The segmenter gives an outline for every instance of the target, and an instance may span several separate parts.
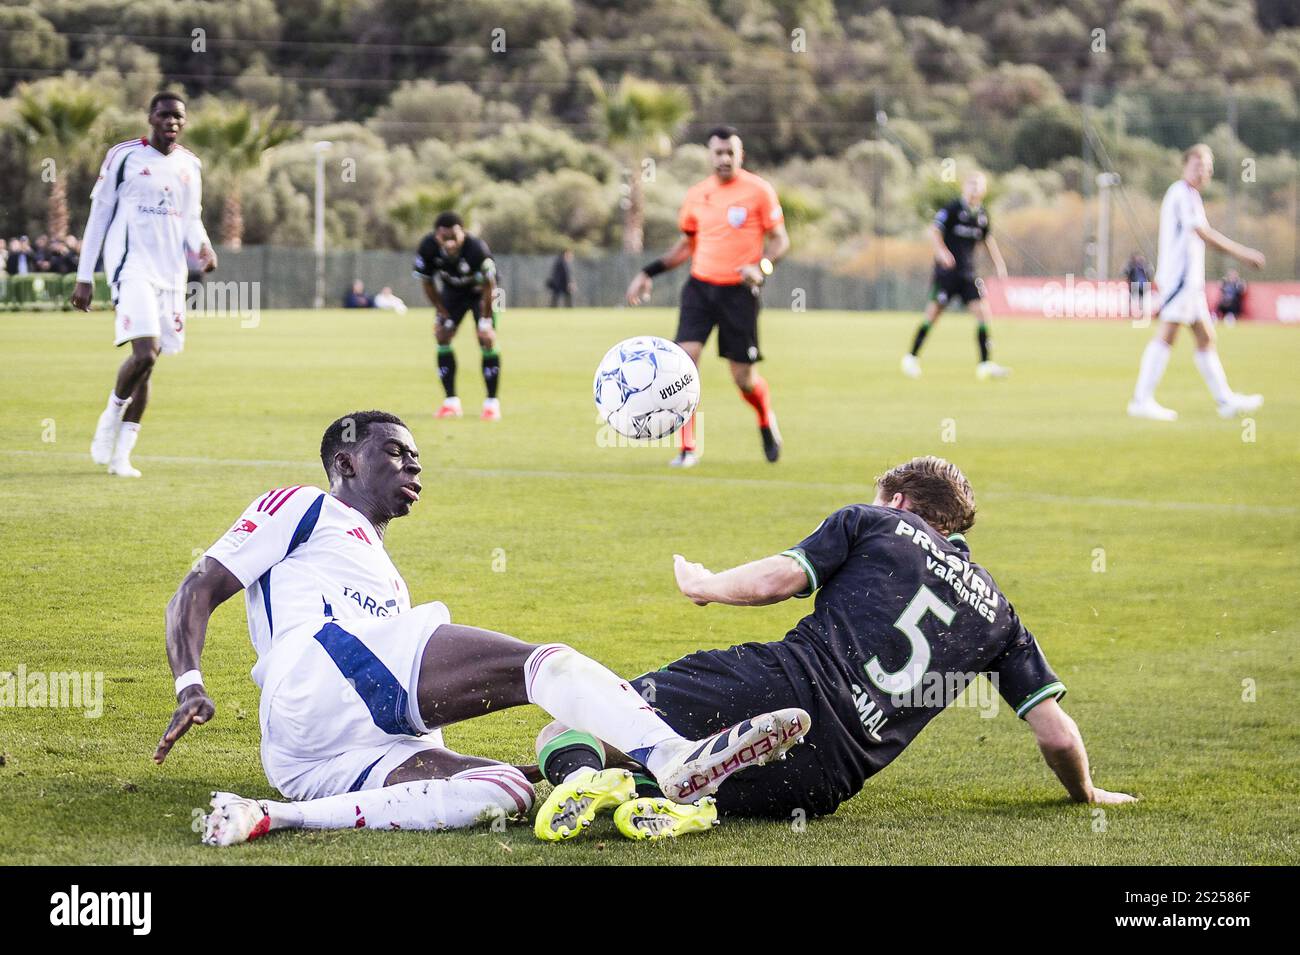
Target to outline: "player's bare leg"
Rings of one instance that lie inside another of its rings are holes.
[[[906,376],[913,378],[919,378],[921,374],[921,368],[919,362],[919,353],[928,334],[943,312],[946,306],[933,299],[927,303],[923,320],[915,335],[913,344],[910,352],[904,356],[901,362],[901,369]]]
[[[756,412],[765,455],[768,461],[774,463],[778,460],[782,446],[782,441],[775,415],[771,407],[770,390],[767,382],[757,371],[754,364],[729,360],[730,369],[734,382],[741,392],[741,396]]]
[[[1203,319],[1192,324],[1191,328],[1195,339],[1194,359],[1198,370],[1205,381],[1222,417],[1230,418],[1240,414],[1248,414],[1258,409],[1263,403],[1262,395],[1235,393],[1230,387],[1217,352],[1215,331],[1211,322]]]
[[[447,623],[436,630],[428,642],[419,668],[417,702],[422,719],[430,729],[524,703],[536,704],[568,727],[608,741],[651,772],[674,801],[694,801],[713,792],[732,772],[777,758],[806,734],[810,720],[804,711],[791,709],[760,715],[702,741],[686,740],[673,730],[626,682],[600,664],[563,644],[531,645],[501,633]]]
[[[437,418],[461,417],[463,412],[457,392],[455,379],[457,366],[455,353],[452,344],[456,329],[452,322],[435,317],[435,337],[437,344],[438,374],[446,396],[436,415]]]
[[[479,319],[478,328],[478,338],[482,354],[482,371],[487,395],[482,410],[481,419],[491,421],[500,420],[501,416],[499,400],[497,394],[499,386],[500,368],[500,357],[496,347],[497,338],[492,318]]]
[[[693,467],[698,461],[700,453],[694,414],[681,429],[681,452],[669,462],[670,466],[682,468]],[[677,343],[691,359],[698,369],[704,343],[691,341],[679,341]]]
[[[1011,370],[992,361],[990,357],[988,326],[992,313],[986,300],[982,297],[970,303],[968,307],[977,322],[977,345],[979,350],[980,360],[976,370],[977,377],[981,380],[998,379],[1009,377]]]
[[[150,378],[160,352],[160,341],[155,338],[138,338],[131,341],[132,354],[120,365],[115,386],[108,405],[100,417],[92,447],[92,458],[97,463],[106,463],[110,474],[127,477],[139,477],[141,473],[130,464],[130,456],[137,439],[142,417],[148,402]]]
[[[1177,419],[1177,412],[1161,405],[1155,400],[1155,391],[1166,369],[1179,326],[1176,322],[1162,321],[1155,335],[1144,349],[1134,393],[1127,410],[1130,416],[1160,421],[1173,421]]]
[[[212,793],[212,810],[205,818],[204,844],[229,845],[255,840],[272,831],[297,828],[332,829],[360,828],[434,830],[457,829],[525,814],[531,806],[535,793],[521,768],[433,747],[416,753],[387,774],[383,787],[300,801],[255,800],[223,792]]]

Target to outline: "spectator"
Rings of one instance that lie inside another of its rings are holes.
[[[391,287],[384,286],[381,290],[373,299],[373,304],[374,308],[392,310],[399,314],[405,314],[408,310],[406,305],[403,300],[398,297],[392,292]]]
[[[1133,308],[1138,315],[1144,314],[1148,304],[1150,283],[1150,269],[1145,257],[1141,254],[1134,251],[1122,273],[1128,281]]]
[[[1221,320],[1233,325],[1244,308],[1244,298],[1247,286],[1245,282],[1241,279],[1237,270],[1230,270],[1221,282],[1219,300],[1216,308],[1216,312]]]
[[[374,303],[372,299],[364,293],[364,284],[361,279],[356,279],[353,283],[350,291],[344,296],[343,303],[343,308],[369,308],[374,307]]]
[[[554,308],[558,306],[559,299],[563,296],[566,301],[566,307],[573,307],[573,295],[576,289],[572,271],[573,251],[567,248],[555,257],[546,286],[551,292],[551,300],[550,307]]]
[[[35,262],[28,237],[24,236],[10,240],[9,246],[9,254],[6,264],[6,271],[11,275],[24,275],[35,271]]]

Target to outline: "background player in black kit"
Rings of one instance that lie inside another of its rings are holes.
[[[977,320],[977,339],[980,358],[976,374],[981,380],[1006,377],[1010,370],[990,361],[988,325],[990,312],[983,294],[982,282],[976,275],[974,263],[975,246],[984,242],[1000,279],[1007,277],[1007,270],[999,249],[990,232],[989,217],[982,204],[987,188],[987,179],[982,173],[972,172],[963,182],[962,195],[939,210],[927,232],[934,252],[935,264],[931,293],[923,321],[916,333],[911,351],[902,360],[902,370],[908,377],[917,378],[921,373],[918,355],[930,329],[951,301],[960,297]]]
[[[811,731],[788,758],[760,772],[737,776],[718,789],[716,810],[736,815],[789,819],[796,809],[813,816],[831,813],[897,756],[978,675],[987,674],[1003,698],[1030,726],[1046,761],[1075,801],[1105,804],[1129,802],[1134,797],[1093,787],[1083,741],[1074,722],[1057,703],[1066,690],[1032,636],[985,570],[971,562],[963,532],[973,524],[975,512],[971,487],[957,467],[937,457],[922,457],[896,467],[878,479],[875,503],[850,505],[831,514],[811,536],[783,553],[716,574],[676,556],[678,588],[698,604],[764,605],[817,593],[814,608],[780,641],[698,652],[630,682],[678,733],[697,738],[740,723],[752,712],[795,705],[811,715]],[[553,724],[539,736],[539,764],[552,782],[599,767],[597,742]],[[715,807],[669,806],[665,799],[643,798],[620,805],[615,818],[627,836],[649,819],[655,836],[697,828],[692,817]]]
[[[464,231],[461,217],[449,211],[437,215],[434,231],[422,238],[414,263],[414,274],[421,280],[426,296],[435,309],[435,333],[438,344],[438,368],[446,397],[436,416],[440,418],[460,417],[463,413],[455,382],[456,360],[451,342],[465,313],[472,313],[476,321],[478,338],[482,352],[482,371],[487,393],[481,416],[483,420],[500,420],[501,414],[498,393],[500,366],[499,353],[496,347],[496,316],[493,304],[496,271],[490,250],[483,240]]]

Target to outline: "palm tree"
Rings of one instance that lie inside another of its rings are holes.
[[[62,79],[19,88],[13,126],[20,136],[26,140],[35,152],[45,151],[53,162],[47,203],[46,230],[52,239],[61,239],[68,234],[69,220],[67,185],[69,174],[93,161],[92,153],[96,139],[92,133],[108,104],[91,85],[80,81]]]
[[[295,137],[298,131],[294,125],[276,120],[276,108],[256,112],[245,105],[228,105],[211,102],[204,104],[198,117],[186,131],[186,139],[202,157],[227,176],[228,182],[224,198],[219,232],[222,244],[237,251],[242,245],[243,222],[242,215],[242,182],[245,174],[259,165],[265,152]]]
[[[643,250],[644,226],[644,193],[640,166],[643,158],[667,155],[671,148],[671,141],[691,115],[690,96],[683,90],[625,76],[615,91],[608,92],[599,84],[594,84],[596,115],[608,145],[623,161],[628,182],[628,193],[622,204],[624,211],[623,251],[638,254]]]

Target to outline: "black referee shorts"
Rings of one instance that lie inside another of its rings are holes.
[[[630,681],[634,688],[662,717],[672,729],[688,739],[701,739],[761,713],[785,707],[799,707],[809,711],[813,724],[803,743],[792,748],[785,760],[739,772],[724,782],[716,793],[718,810],[724,815],[793,820],[799,810],[808,818],[833,813],[838,805],[857,791],[834,770],[837,741],[833,736],[836,721],[819,720],[819,707],[809,701],[808,694],[797,692],[771,645],[750,643],[724,650],[702,651],[688,655],[666,667]]]
[[[757,329],[760,300],[754,289],[743,283],[732,285],[721,285],[705,282],[691,275],[682,289],[679,323],[675,338],[677,342],[693,341],[706,342],[714,327],[718,328],[719,356],[741,363],[752,364],[763,359],[759,350]]]

